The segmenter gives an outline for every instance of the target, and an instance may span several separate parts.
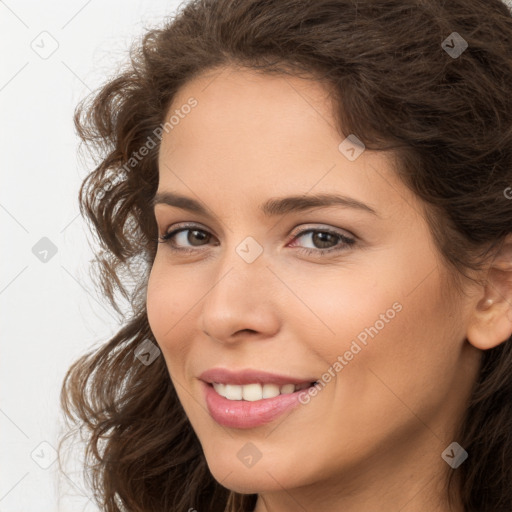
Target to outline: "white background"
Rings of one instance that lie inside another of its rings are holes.
[[[44,470],[43,466],[52,461],[52,446],[56,447],[62,423],[59,401],[60,389],[65,371],[76,358],[92,346],[106,341],[119,327],[117,316],[109,311],[106,301],[97,295],[89,277],[88,264],[93,255],[88,244],[89,235],[78,209],[78,187],[92,165],[80,156],[72,119],[75,106],[82,97],[98,87],[125,61],[132,40],[173,12],[179,4],[178,0],[127,1],[117,0],[75,0],[47,2],[0,0],[0,40],[2,57],[0,71],[0,168],[1,172],[0,209],[2,256],[0,279],[0,321],[1,337],[0,372],[0,512],[92,512],[96,510],[84,489],[78,461],[76,471],[58,479],[57,461]],[[47,262],[41,262],[31,250],[42,237],[49,238],[58,250]],[[58,49],[46,59],[44,53],[58,44]]]

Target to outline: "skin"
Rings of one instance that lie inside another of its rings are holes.
[[[160,347],[182,405],[202,445],[210,471],[223,486],[242,493],[258,493],[257,512],[317,511],[324,510],[405,512],[463,510],[459,503],[449,509],[443,485],[451,469],[440,455],[453,440],[480,365],[482,351],[505,340],[512,330],[507,306],[481,306],[490,297],[497,301],[506,291],[467,283],[464,295],[457,293],[430,233],[419,201],[396,176],[391,154],[366,150],[352,162],[337,149],[344,137],[337,133],[327,90],[317,82],[286,76],[266,76],[242,69],[226,68],[200,76],[182,86],[168,113],[195,97],[199,104],[163,137],[159,155],[159,192],[173,191],[200,201],[213,216],[209,217],[164,204],[155,205],[155,215],[161,237],[183,221],[198,225],[174,237],[174,244],[196,251],[185,255],[171,251],[170,242],[159,244],[146,291],[149,324]],[[363,330],[373,325],[397,302],[402,307],[314,398],[265,426],[244,430],[221,427],[209,416],[197,376],[211,367],[253,368],[286,375],[320,380]],[[271,197],[323,193],[341,193],[373,207],[378,215],[344,206],[330,206],[268,218],[259,213],[259,205]],[[300,230],[328,228],[357,240],[349,247],[334,236],[322,244]],[[264,249],[256,260],[249,264],[234,250],[249,235]],[[243,465],[236,453],[250,441],[262,455],[251,468]],[[300,248],[318,249],[338,246],[341,250],[324,255],[300,253]]]

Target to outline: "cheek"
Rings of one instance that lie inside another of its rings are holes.
[[[296,339],[313,340],[309,347],[319,354],[326,363],[332,364],[338,356],[350,349],[352,342],[357,339],[362,348],[370,336],[365,329],[370,329],[376,323],[380,331],[386,324],[380,319],[382,314],[389,323],[400,314],[396,312],[398,294],[387,284],[382,282],[377,275],[370,273],[361,274],[351,267],[341,268],[322,269],[308,275],[303,272],[297,275],[305,276],[299,279],[290,275],[287,280],[300,300],[289,300],[285,317],[289,326],[291,314],[297,319],[295,325],[300,326],[303,334]]]
[[[294,293],[303,300],[290,303],[291,308],[286,308],[288,321],[295,314],[298,339],[318,340],[310,345],[310,350],[326,364],[326,371],[344,378],[336,379],[324,373],[325,380],[330,380],[332,388],[342,387],[347,394],[361,397],[365,391],[372,395],[393,395],[385,385],[398,392],[403,391],[409,395],[422,394],[431,387],[433,378],[442,388],[450,377],[450,371],[457,354],[457,342],[447,319],[450,304],[441,296],[442,280],[436,272],[429,273],[434,262],[418,262],[413,266],[414,260],[400,262],[398,256],[374,265],[364,273],[351,268],[336,268],[299,278],[288,275],[288,282],[292,281]],[[386,383],[380,382],[380,376]]]
[[[460,341],[454,337],[447,314],[450,305],[442,300],[440,292],[441,283],[435,275],[414,292],[407,295],[392,294],[382,297],[377,308],[370,303],[367,310],[371,312],[360,325],[358,333],[349,335],[361,346],[361,350],[343,370],[344,399],[349,402],[354,395],[358,397],[357,403],[353,403],[353,412],[362,422],[373,421],[380,415],[390,423],[402,421],[404,425],[412,418],[411,411],[423,418],[428,418],[441,407],[444,399],[449,393],[456,367]],[[366,342],[358,343],[362,336]],[[394,304],[398,307],[389,309]]]
[[[165,331],[167,324],[167,330],[172,324],[167,322],[165,312],[170,310],[168,303],[169,299],[172,299],[172,294],[165,285],[162,273],[159,269],[158,263],[155,261],[148,279],[146,301],[146,307],[149,325],[158,343],[160,343]]]
[[[186,315],[193,305],[190,290],[176,272],[164,267],[157,258],[152,268],[148,281],[147,289],[146,306],[149,326],[167,361],[169,352],[180,349],[173,344],[174,340],[180,339],[179,332],[186,324]]]

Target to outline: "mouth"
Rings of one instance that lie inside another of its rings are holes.
[[[312,386],[317,382],[294,384],[251,383],[242,385],[225,383],[207,382],[202,381],[201,384],[203,388],[203,394],[208,412],[213,420],[220,425],[231,428],[240,429],[247,429],[259,427],[270,423],[301,404],[300,397]]]

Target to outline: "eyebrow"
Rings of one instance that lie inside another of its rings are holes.
[[[268,217],[283,215],[293,212],[298,212],[314,208],[328,207],[333,205],[356,209],[367,212],[379,217],[375,209],[360,201],[349,197],[337,194],[315,194],[313,195],[302,195],[277,198],[271,198],[264,202],[260,207],[261,212]],[[154,208],[158,204],[164,204],[183,209],[209,217],[213,217],[202,204],[194,199],[171,192],[161,192],[156,194],[150,205]]]

